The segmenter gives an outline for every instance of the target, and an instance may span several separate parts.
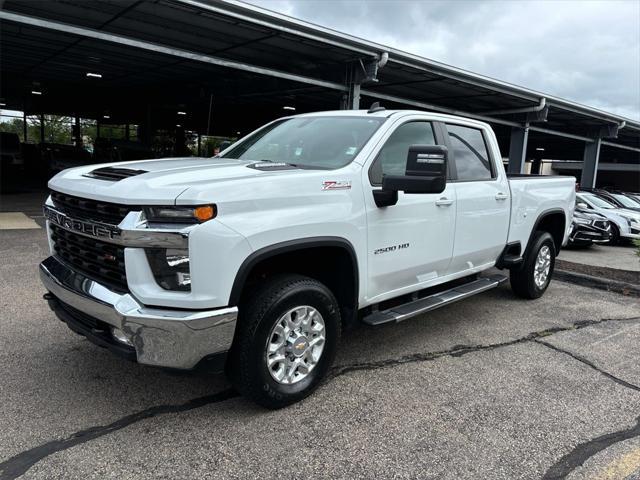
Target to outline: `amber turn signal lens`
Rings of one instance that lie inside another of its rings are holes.
[[[216,207],[213,205],[205,205],[207,206],[202,206],[194,208],[194,217],[198,219],[201,223],[202,222],[215,218],[216,214]]]

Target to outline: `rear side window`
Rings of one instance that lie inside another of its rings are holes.
[[[430,122],[422,121],[415,121],[406,123],[398,127],[390,136],[380,151],[369,172],[370,181],[372,185],[378,185],[382,184],[382,178],[383,174],[392,175],[404,175],[406,171],[406,164],[408,152],[411,145],[436,145],[433,128]]]
[[[493,178],[492,166],[482,131],[479,129],[456,125],[451,125],[447,124],[447,129],[454,156],[458,181],[488,180]]]

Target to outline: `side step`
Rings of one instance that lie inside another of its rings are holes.
[[[362,322],[371,326],[375,326],[387,323],[399,322],[407,319],[452,303],[466,298],[476,294],[496,287],[507,280],[508,277],[498,274],[483,277],[465,284],[407,303],[393,307],[387,310],[374,312],[363,318]]]

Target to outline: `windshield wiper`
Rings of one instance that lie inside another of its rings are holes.
[[[258,162],[263,162],[275,164],[281,164],[290,166],[295,167],[299,167],[299,165],[297,164],[291,163],[289,162],[279,161],[267,159],[260,159],[262,160],[258,160]]]

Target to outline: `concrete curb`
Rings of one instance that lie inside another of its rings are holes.
[[[574,262],[561,259],[556,259],[556,268],[563,271],[573,272],[600,278],[607,280],[613,280],[634,285],[640,285],[640,271],[592,265]]]
[[[554,269],[553,279],[561,281],[576,284],[590,288],[594,288],[617,293],[628,296],[640,298],[640,285],[629,283],[623,281],[589,275],[582,273],[574,272],[566,270]]]

